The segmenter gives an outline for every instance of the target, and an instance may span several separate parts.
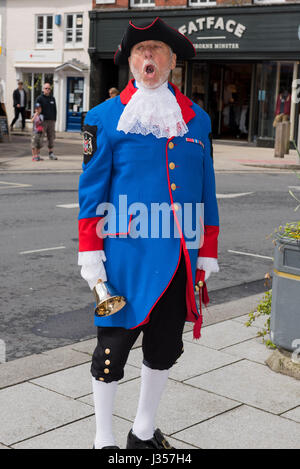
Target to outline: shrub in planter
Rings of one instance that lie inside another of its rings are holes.
[[[295,341],[300,340],[300,222],[294,222],[292,223],[287,223],[284,227],[280,227],[275,236],[274,261],[272,292],[271,319],[270,324],[270,336],[272,341],[278,346],[290,351],[294,351]]]
[[[274,268],[272,290],[266,293],[263,299],[259,304],[256,311],[252,311],[249,315],[249,319],[246,325],[251,326],[254,320],[263,315],[266,315],[266,322],[263,329],[258,334],[263,337],[264,342],[268,347],[275,348],[278,346],[292,352],[299,343],[300,337],[300,221],[288,223],[276,230],[269,237],[273,237],[274,249]],[[296,195],[291,191],[289,191],[290,195],[298,202],[295,212],[300,206],[300,201]],[[300,153],[294,142],[294,145],[300,159]],[[300,175],[295,174],[300,180]]]

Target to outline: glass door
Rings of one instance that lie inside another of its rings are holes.
[[[256,96],[258,104],[258,116],[257,135],[259,139],[272,140],[275,138],[275,128],[273,127],[273,123],[276,113],[280,112],[280,108],[276,110],[278,103],[278,99],[282,94],[286,94],[289,100],[290,98],[293,75],[293,63],[285,62],[268,62],[257,65],[257,85]]]
[[[81,130],[81,118],[83,110],[84,84],[84,78],[80,77],[67,77],[67,118],[66,129],[67,131],[80,132]]]

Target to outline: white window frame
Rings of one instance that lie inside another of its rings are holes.
[[[96,4],[115,4],[116,2],[116,0],[96,0]]]
[[[135,3],[136,0],[130,0],[130,6],[133,8],[146,8],[155,6],[155,0],[149,0],[149,2],[147,3]],[[143,0],[139,0],[141,1]]]
[[[189,7],[196,7],[198,8],[202,6],[203,7],[212,6],[216,6],[217,4],[218,3],[214,0],[201,0],[203,1],[197,0],[199,1],[195,0],[193,3],[191,0],[189,0]]]
[[[47,48],[52,49],[54,44],[54,15],[52,14],[37,14],[36,16],[35,29],[35,40],[36,48],[40,48],[44,49]],[[48,17],[52,17],[52,30],[51,28],[52,34],[52,41],[48,43],[46,41],[48,28],[44,26],[46,25],[47,27],[47,19]],[[38,20],[39,16],[44,18],[43,23],[43,42],[38,42],[38,31],[42,31],[38,29]]]
[[[75,48],[83,48],[83,44],[84,24],[84,12],[77,12],[73,13],[69,12],[64,14],[64,45],[65,49],[70,48],[74,49]],[[82,30],[82,37],[81,41],[76,41],[76,25],[77,15],[82,15],[82,28],[77,28]],[[72,41],[68,42],[67,41],[67,31],[71,28],[67,28],[67,17],[69,16],[73,16],[72,38]]]
[[[273,4],[282,4],[287,3],[286,0],[254,0],[254,4],[266,4],[270,5]]]

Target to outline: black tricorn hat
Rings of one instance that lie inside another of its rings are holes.
[[[178,58],[184,59],[193,58],[196,54],[193,44],[185,36],[175,29],[166,24],[160,17],[157,17],[149,23],[143,23],[137,26],[133,24],[131,20],[124,34],[122,41],[117,50],[114,57],[114,61],[116,65],[127,64],[132,48],[137,43],[149,40],[157,40],[165,43],[169,45]]]

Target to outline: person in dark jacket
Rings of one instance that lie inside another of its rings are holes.
[[[43,87],[43,94],[37,98],[37,102],[41,105],[42,109],[42,113],[44,117],[44,133],[47,137],[48,142],[49,158],[53,160],[57,160],[57,158],[54,154],[53,150],[55,137],[55,124],[57,116],[57,112],[56,103],[55,99],[51,92],[51,86],[49,83],[45,83]]]
[[[13,92],[13,104],[15,113],[15,117],[11,123],[10,130],[12,131],[15,123],[18,119],[20,113],[21,114],[22,120],[22,130],[26,129],[25,128],[25,113],[27,101],[27,98],[25,90],[23,88],[23,82],[19,80],[18,84],[18,88]]]

